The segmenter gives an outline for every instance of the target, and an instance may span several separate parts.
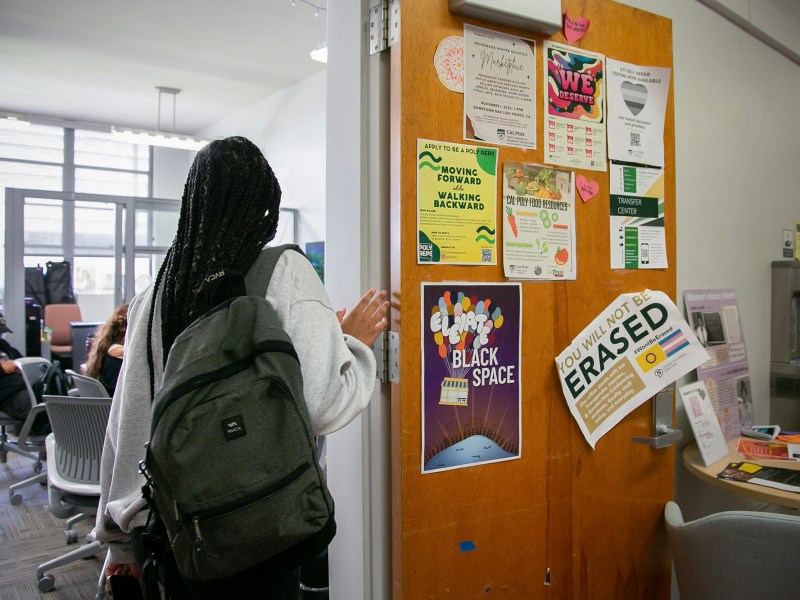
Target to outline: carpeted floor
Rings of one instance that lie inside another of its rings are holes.
[[[55,577],[55,589],[47,593],[38,592],[36,577],[36,568],[44,562],[58,557],[78,547],[78,543],[67,545],[64,530],[64,521],[53,516],[48,507],[47,490],[46,486],[36,483],[18,490],[23,499],[21,504],[11,506],[8,490],[10,485],[34,475],[32,460],[9,452],[6,463],[0,463],[0,600],[91,600],[95,598],[97,582],[102,565],[101,557],[80,560],[49,571]],[[94,518],[77,523],[76,529],[81,544],[93,526]]]

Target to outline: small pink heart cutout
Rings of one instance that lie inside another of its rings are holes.
[[[591,21],[584,17],[572,18],[568,10],[565,15],[564,24],[564,34],[568,42],[572,43],[580,39],[587,33]]]
[[[587,202],[597,194],[599,190],[599,185],[596,181],[588,180],[582,175],[578,175],[576,178],[576,186],[580,196],[584,203]]]

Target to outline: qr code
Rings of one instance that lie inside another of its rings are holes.
[[[641,137],[640,133],[632,132],[630,132],[630,145],[633,147],[640,147],[641,145]]]
[[[490,248],[484,248],[482,249],[481,250],[481,262],[491,262],[492,260],[492,249]]]

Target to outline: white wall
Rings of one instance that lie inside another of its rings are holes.
[[[247,137],[261,148],[277,176],[282,190],[281,207],[299,209],[299,243],[302,247],[308,242],[325,240],[326,170],[326,73],[323,71],[232,115],[197,133],[197,137],[220,138],[235,135]]]
[[[751,373],[756,422],[769,421],[770,299],[770,261],[781,260],[782,229],[791,228],[795,218],[800,218],[800,206],[795,185],[800,157],[800,125],[795,117],[800,88],[800,66],[763,43],[696,0],[626,0],[626,4],[668,17],[673,20],[673,43],[676,153],[677,264],[678,304],[683,309],[682,290],[694,288],[734,288],[737,292]],[[719,510],[753,505],[699,482],[684,469],[676,453],[676,499],[682,506],[688,519]],[[680,404],[677,423],[689,439],[692,433]],[[591,26],[612,26],[603,22]],[[794,34],[800,36],[800,25]]]

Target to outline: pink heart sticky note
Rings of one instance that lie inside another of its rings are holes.
[[[596,181],[588,180],[582,175],[578,175],[576,178],[576,186],[580,196],[584,203],[587,202],[597,194],[599,190],[599,185]]]
[[[580,39],[587,33],[590,23],[588,19],[584,17],[572,18],[568,10],[565,15],[564,28],[564,34],[568,42],[572,43]]]

